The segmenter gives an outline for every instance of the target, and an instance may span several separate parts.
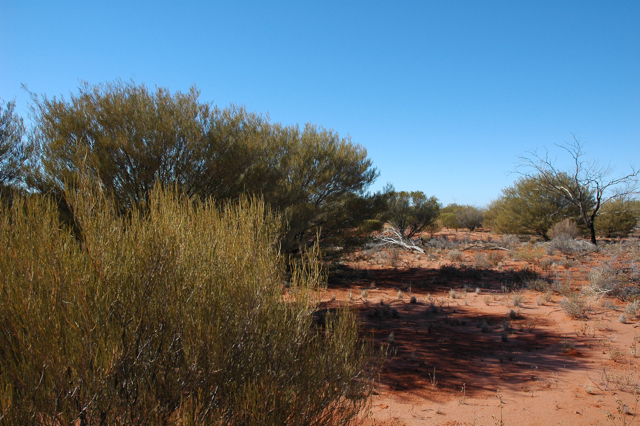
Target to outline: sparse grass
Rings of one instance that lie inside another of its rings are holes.
[[[625,357],[624,353],[619,349],[617,348],[611,348],[608,356],[610,360],[615,361],[613,362],[618,362],[622,361]]]
[[[488,256],[488,260],[491,266],[496,267],[503,261],[506,256],[504,252],[499,250],[490,250]]]
[[[456,249],[451,249],[447,255],[447,257],[450,261],[455,262],[462,262],[463,258],[463,256],[462,252]]]
[[[592,269],[589,275],[589,283],[588,290],[595,294],[604,294],[626,300],[637,298],[640,294],[640,286],[638,286],[637,280],[632,277],[625,271],[621,269],[616,269],[609,265]]]
[[[516,260],[521,261],[532,263],[536,263],[546,254],[543,248],[536,247],[533,245],[528,244],[518,249],[513,251],[512,255]]]
[[[474,255],[475,264],[477,268],[482,269],[489,269],[492,265],[492,264],[489,259],[489,258],[486,254],[479,252],[475,252]]]
[[[640,300],[634,300],[633,302],[629,302],[625,308],[625,314],[630,318],[634,319],[636,318],[638,314],[638,310],[640,309]]]
[[[524,285],[527,288],[534,291],[543,292],[543,293],[549,291],[549,284],[547,281],[537,278],[539,279],[535,279],[525,280]]]
[[[524,302],[524,298],[522,295],[518,294],[514,294],[512,299],[513,305],[513,306],[518,307],[520,307]]]
[[[497,243],[502,247],[510,250],[514,250],[522,244],[519,238],[515,235],[504,235],[502,236],[501,236]]]

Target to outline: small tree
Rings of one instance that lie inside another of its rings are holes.
[[[447,213],[441,213],[438,220],[442,223],[443,226],[449,229],[453,229],[457,231],[460,226],[459,227],[455,213],[449,212]]]
[[[559,170],[555,165],[555,161],[549,158],[548,151],[542,155],[535,151],[530,152],[520,158],[521,162],[520,167],[521,173],[526,177],[539,176],[542,187],[548,191],[559,194],[568,202],[579,210],[580,219],[589,231],[591,242],[597,246],[595,223],[603,204],[609,201],[630,196],[638,192],[638,176],[640,171],[632,167],[629,173],[615,178],[611,178],[613,170],[610,166],[605,167],[594,161],[589,162],[585,160],[584,145],[574,136],[573,142],[557,146],[564,150],[570,155],[573,165],[566,171]],[[568,177],[568,181],[564,177]]]
[[[410,239],[433,223],[437,219],[439,210],[441,206],[436,197],[433,196],[429,198],[421,191],[408,192],[402,191],[400,192],[393,192],[390,197],[388,215],[389,213],[389,222],[403,238]]]
[[[427,198],[425,194],[420,191],[407,192],[403,191],[397,193],[390,184],[385,189],[387,200],[387,211],[383,216],[391,226],[379,239],[383,245],[399,246],[407,250],[413,250],[422,253],[425,251],[412,240],[419,232],[426,230],[433,231],[439,210],[441,206],[436,197]]]
[[[471,232],[477,228],[482,226],[483,218],[483,211],[473,206],[463,206],[455,212],[456,220],[458,225],[463,228],[467,228]]]
[[[6,191],[18,181],[22,173],[22,168],[27,157],[24,147],[23,140],[25,129],[22,118],[15,113],[15,102],[11,101],[5,104],[0,98],[0,194]]]

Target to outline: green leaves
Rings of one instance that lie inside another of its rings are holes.
[[[86,173],[113,196],[121,210],[126,211],[147,201],[150,189],[157,183],[203,199],[213,197],[219,202],[238,199],[245,194],[259,196],[289,219],[288,243],[306,245],[319,229],[325,234],[335,234],[345,215],[348,202],[356,193],[361,196],[378,175],[364,148],[330,130],[308,124],[303,128],[270,123],[267,118],[235,106],[222,109],[199,101],[199,92],[194,88],[185,94],[179,92],[172,94],[162,87],[152,91],[145,86],[119,81],[95,86],[84,85],[70,98],[34,99],[40,165],[33,168],[30,181],[33,187],[43,192],[62,193],[67,186],[77,185],[79,173]]]
[[[404,191],[399,192],[391,191],[388,207],[389,223],[405,238],[410,239],[433,223],[437,218],[441,206],[436,197],[433,196],[429,198],[421,191],[406,192]]]
[[[503,189],[501,197],[491,203],[485,216],[488,223],[495,233],[529,234],[541,236],[545,240],[549,239],[548,230],[556,223],[566,218],[577,218],[580,214],[579,210],[558,193],[546,189],[538,177],[524,177],[517,180],[513,186]]]

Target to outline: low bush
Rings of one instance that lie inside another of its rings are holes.
[[[367,374],[371,361],[371,346],[359,340],[356,314],[344,309],[326,313],[318,321],[313,290],[325,282],[313,252],[291,266],[285,290],[285,263],[278,249],[279,222],[260,201],[246,200],[217,209],[213,204],[193,202],[170,191],[154,190],[146,207],[123,217],[100,191],[86,189],[66,196],[77,220],[75,234],[60,224],[56,207],[42,198],[17,199],[11,208],[0,205],[0,330],[0,420],[7,425],[42,424],[108,425],[205,424],[350,424],[366,402],[372,386]]]
[[[561,238],[573,240],[579,237],[581,233],[575,221],[569,219],[565,219],[553,225],[548,232],[549,236],[553,239],[557,238]]]
[[[564,254],[570,255],[579,254],[583,254],[595,251],[596,250],[596,246],[589,242],[584,240],[578,240],[572,239],[566,236],[560,236],[551,240],[547,246],[547,253],[552,254],[558,251]]]
[[[628,300],[640,296],[640,287],[638,287],[637,282],[622,269],[616,269],[609,266],[603,266],[605,267],[595,268],[590,271],[589,278],[589,283],[586,289],[590,293],[601,295],[605,295],[619,298],[623,300]]]
[[[537,247],[533,245],[527,245],[516,250],[512,251],[512,255],[516,260],[531,263],[537,263],[545,254],[544,249]]]
[[[586,301],[582,299],[579,295],[572,294],[560,301],[560,305],[563,309],[570,317],[578,319],[579,318],[587,318],[587,314],[589,310]]]
[[[524,283],[525,287],[531,290],[545,293],[549,291],[550,286],[548,282],[542,279],[533,279],[529,280],[526,280]]]

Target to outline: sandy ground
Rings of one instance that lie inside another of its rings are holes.
[[[461,256],[451,255],[449,249],[429,250],[424,254],[373,248],[354,253],[331,274],[327,291],[323,296],[323,308],[331,309],[346,303],[359,310],[365,335],[373,336],[377,346],[388,347],[389,357],[378,379],[378,385],[366,418],[366,425],[605,425],[640,424],[635,416],[640,382],[636,344],[640,350],[640,322],[627,314],[626,323],[619,322],[628,301],[602,296],[581,296],[590,306],[586,318],[571,318],[560,305],[569,287],[575,295],[587,284],[592,270],[606,264],[622,268],[636,265],[638,251],[626,253],[620,244],[611,244],[599,252],[580,255],[546,254],[543,248],[525,244],[515,250],[527,250],[534,254],[525,260],[511,251],[487,249],[485,245],[501,237],[487,233],[451,233],[440,238],[467,240],[457,249]],[[541,292],[518,288],[522,282],[536,277],[565,286],[565,292]]]

